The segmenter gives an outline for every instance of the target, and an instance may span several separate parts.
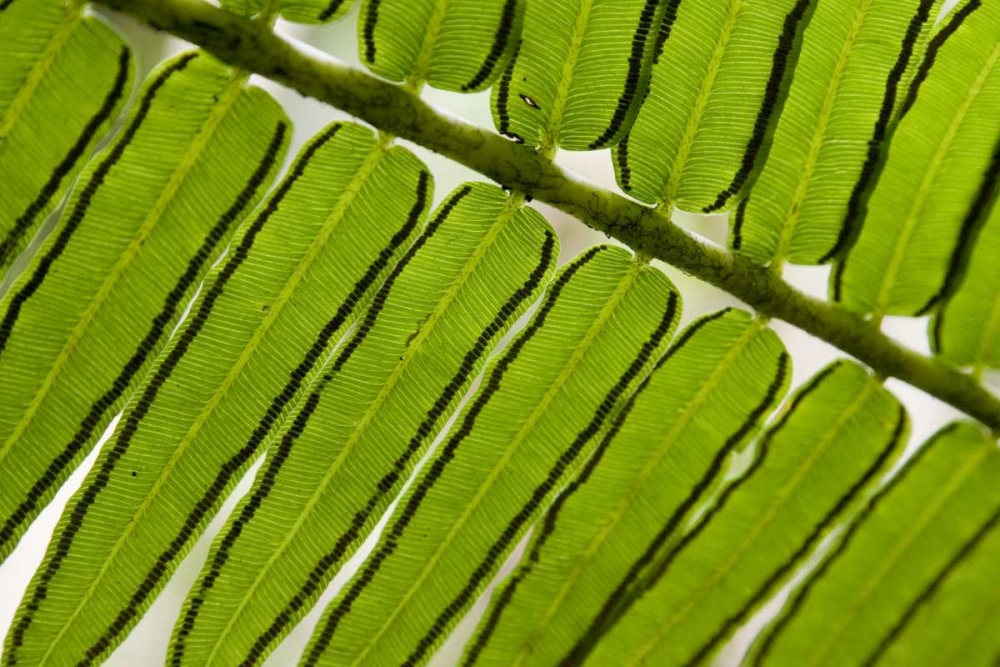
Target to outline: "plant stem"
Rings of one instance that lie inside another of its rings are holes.
[[[925,357],[895,343],[869,322],[844,308],[803,295],[770,271],[739,255],[698,240],[663,215],[613,192],[595,186],[562,169],[535,150],[432,108],[412,92],[340,63],[314,50],[307,51],[263,26],[228,13],[201,0],[97,0],[101,3],[200,46],[229,64],[249,70],[351,114],[381,130],[413,142],[456,161],[505,186],[548,203],[645,254],[664,261],[735,296],[761,314],[787,322],[835,346],[862,361],[882,376],[899,378],[981,421],[995,433],[1000,433],[1000,401],[972,379],[941,359]]]

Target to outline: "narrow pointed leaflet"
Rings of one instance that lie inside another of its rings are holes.
[[[352,337],[326,362],[321,382],[312,389],[276,438],[255,484],[219,535],[176,627],[168,664],[259,664],[311,606],[389,506],[411,470],[446,421],[504,333],[530,305],[553,270],[558,252],[556,236],[542,216],[496,186],[479,183],[462,186],[444,200],[423,233],[389,275]]]
[[[906,444],[908,417],[899,402],[862,368],[850,362],[837,362],[813,378],[795,397],[785,415],[759,440],[749,472],[733,484],[669,562],[662,563],[648,583],[649,589],[600,644],[590,660],[591,665],[614,664],[698,665],[707,663],[724,643],[796,570],[859,499],[867,486],[877,482]]]
[[[805,30],[793,80],[766,161],[752,193],[737,207],[729,245],[761,263],[816,264],[826,262],[840,254],[860,229],[862,208],[874,183],[911,76],[918,65],[940,5],[940,0],[822,0],[816,5],[809,27]]]
[[[486,89],[501,74],[517,48],[526,0],[364,0],[358,26],[359,55],[363,63],[375,73],[392,81],[405,81],[411,85],[426,83],[436,88],[458,92],[470,92]]]
[[[305,665],[423,664],[476,599],[566,477],[582,464],[602,429],[667,344],[680,312],[680,297],[660,270],[635,263],[627,251],[596,245],[561,270],[531,322],[487,370],[480,389],[400,501],[372,555],[328,609],[302,659]]]
[[[940,49],[913,104],[900,123],[888,155],[886,166],[869,203],[868,216],[856,245],[836,269],[832,282],[833,297],[853,310],[879,316],[926,314],[952,295],[967,264],[975,239],[997,194],[1000,170],[1000,5],[987,1],[967,17]]]
[[[667,4],[658,0],[619,0],[612,3],[599,0],[559,0],[555,2],[529,2],[525,12],[523,35],[514,58],[493,90],[493,113],[498,132],[550,152],[558,146],[570,150],[592,150],[614,145],[624,136],[633,122],[647,90],[658,32]]]
[[[129,96],[135,71],[131,52],[116,33],[98,18],[87,15],[82,3],[68,3],[61,0],[17,0],[8,4],[0,15],[0,145],[0,181],[3,185],[3,196],[0,200],[0,279],[65,192],[87,160],[92,149],[110,127]]]
[[[169,60],[151,74],[119,137],[87,166],[55,230],[0,303],[0,445],[0,557],[7,556],[27,526],[100,435],[145,374],[202,278],[234,229],[266,189],[281,162],[290,128],[279,106],[261,89],[246,86],[246,76],[222,67],[206,55],[191,52]]]
[[[419,230],[431,195],[430,175],[412,154],[401,148],[383,148],[370,130],[351,124],[334,124],[309,141],[281,184],[238,231],[229,255],[210,272],[189,316],[127,406],[121,424],[62,517],[44,563],[32,583],[7,642],[10,664],[96,663],[118,644],[150,604],[242,475],[319,375],[319,366],[372,297],[382,278]]]
[[[778,115],[794,65],[801,33],[813,11],[817,0],[784,0],[760,5],[744,0],[670,0],[660,30],[649,93],[627,138],[616,146],[614,160],[620,187],[645,202],[692,211],[707,212],[726,209],[745,188],[763,161],[765,142]]]
[[[467,649],[463,664],[560,664],[574,648],[588,644],[592,628],[602,628],[605,620],[660,552],[678,539],[695,505],[700,504],[719,479],[732,451],[746,440],[783,395],[790,375],[789,360],[775,334],[742,311],[728,310],[701,318],[684,330],[653,374],[623,407],[578,478],[567,486],[537,527],[521,567],[497,589],[477,632]]]
[[[875,496],[862,513],[863,520],[850,527],[822,562],[791,597],[775,624],[763,632],[752,655],[753,665],[819,665],[870,664],[879,661],[894,638],[904,633],[942,581],[972,557],[978,545],[1000,523],[1000,487],[995,483],[1000,471],[1000,453],[995,442],[972,423],[955,423],[936,434],[885,489]]]
[[[930,330],[931,344],[936,354],[960,366],[972,367],[976,372],[1000,367],[1000,264],[997,260],[996,248],[1000,248],[1000,206],[995,202],[975,244],[966,274],[953,298],[946,303],[932,322]]]

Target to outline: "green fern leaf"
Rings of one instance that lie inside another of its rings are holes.
[[[460,187],[441,206],[426,230],[388,278],[353,336],[330,358],[321,384],[312,390],[273,446],[253,489],[246,496],[216,542],[178,624],[169,660],[170,664],[254,664],[260,661],[307,610],[388,507],[414,465],[447,421],[493,347],[530,304],[554,269],[558,248],[555,235],[540,214],[507,197],[498,186],[473,184]]]
[[[188,319],[129,404],[121,426],[65,511],[45,562],[33,582],[8,642],[11,657],[32,663],[44,654],[68,662],[105,656],[138,620],[240,477],[319,374],[318,367],[371,296],[384,273],[419,228],[431,195],[430,177],[414,155],[401,148],[384,149],[371,131],[352,124],[333,124],[309,143],[281,185],[237,233],[232,252],[212,272]]]
[[[767,160],[750,196],[739,205],[731,234],[730,245],[760,263],[823,264],[841,252],[860,226],[863,200],[873,184],[886,142],[907,90],[908,70],[913,71],[938,11],[940,0],[840,0],[819,2],[804,36],[795,74]]]
[[[555,2],[529,2],[525,14],[523,35],[513,60],[493,90],[493,116],[499,132],[550,152],[559,146],[568,150],[592,150],[613,145],[625,135],[635,118],[647,90],[656,43],[666,4],[655,0],[621,0],[611,3],[594,0],[559,0]]]
[[[235,14],[248,17],[272,16],[277,13],[283,18],[292,22],[307,24],[315,24],[335,21],[345,16],[350,9],[354,0],[222,0],[222,6]]]
[[[482,387],[400,501],[370,559],[326,612],[303,659],[305,665],[422,664],[469,608],[543,508],[547,498],[584,461],[603,425],[665,346],[679,316],[679,297],[661,271],[635,264],[626,251],[596,245],[562,270],[531,323],[487,371]]]
[[[760,441],[748,474],[728,489],[718,503],[658,569],[649,589],[599,646],[590,664],[702,665],[765,602],[834,528],[867,486],[876,481],[905,446],[908,427],[907,415],[899,402],[860,366],[840,362],[821,372],[799,391],[785,415]]]
[[[1000,454],[995,443],[971,423],[959,423],[943,429],[909,462],[900,474],[867,504],[862,521],[853,525],[823,562],[792,597],[776,624],[763,635],[752,657],[756,665],[817,665],[872,664],[878,660],[895,636],[904,630],[925,600],[924,591],[940,576],[960,565],[970,555],[967,547],[1000,519],[1000,487],[995,483],[1000,472]]]
[[[98,19],[88,16],[80,3],[70,7],[62,0],[17,1],[5,3],[0,15],[0,121],[0,181],[3,185],[3,196],[0,200],[0,278],[27,244],[38,227],[55,206],[84,164],[96,142],[107,132],[130,93],[134,71],[132,54],[116,33]]]
[[[996,195],[1000,167],[1000,6],[988,2],[969,14],[936,55],[936,60],[911,107],[901,121],[883,173],[869,203],[867,221],[853,250],[836,269],[832,282],[834,298],[857,312],[899,315],[925,314],[954,292],[974,240],[989,210],[987,203]]]
[[[579,665],[579,656],[569,656],[614,608],[649,565],[679,537],[712,486],[720,481],[726,461],[782,396],[790,376],[788,358],[776,336],[742,311],[728,310],[704,317],[689,326],[642,389],[626,404],[578,479],[571,483],[536,530],[524,563],[497,592],[463,664],[556,664],[566,658]]]
[[[799,37],[816,3],[812,0],[785,0],[761,4],[744,0],[673,0],[668,5],[658,38],[662,51],[656,57],[648,96],[630,133],[615,149],[615,166],[620,187],[640,200],[691,211],[714,211],[723,209],[746,187],[763,156],[765,139],[781,105],[784,89],[793,69]]]
[[[265,190],[279,165],[287,142],[288,122],[280,108],[262,89],[245,86],[246,75],[234,74],[205,55],[191,52],[167,62],[151,74],[119,138],[87,166],[56,229],[0,303],[0,453],[0,558],[9,554],[19,536],[109,424],[162,347],[199,282],[233,230]]]
[[[451,0],[442,3],[438,0],[364,0],[358,25],[360,59],[376,74],[394,81],[404,81],[416,86],[425,82],[436,88],[458,92],[471,92],[486,89],[501,73],[517,47],[524,10],[525,0]]]

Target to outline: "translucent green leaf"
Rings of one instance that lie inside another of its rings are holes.
[[[37,228],[55,206],[86,161],[95,143],[106,133],[130,93],[134,71],[131,53],[118,36],[103,22],[86,14],[79,2],[69,7],[64,0],[18,0],[5,3],[0,13],[0,123],[0,181],[3,185],[3,196],[0,200],[0,278],[31,238]]]
[[[690,665],[706,663],[720,646],[760,607],[832,530],[865,487],[876,480],[905,445],[908,421],[901,404],[860,366],[841,361],[821,372],[797,394],[784,416],[760,441],[748,474],[727,490],[719,504],[689,537],[669,564],[661,565],[654,585],[603,640],[591,659],[591,664],[621,664]]]
[[[995,204],[976,242],[966,274],[956,294],[946,303],[931,325],[931,342],[935,353],[957,365],[973,367],[978,370],[1000,367],[1000,264],[997,260],[997,252],[1000,247],[1000,205]]]
[[[618,0],[611,2],[596,0],[561,0],[554,2],[529,2],[525,14],[523,36],[512,61],[493,90],[493,116],[500,133],[550,151],[558,146],[570,150],[591,150],[613,145],[625,135],[634,120],[647,89],[658,32],[667,3],[654,0]]]
[[[434,439],[504,333],[528,307],[554,269],[558,253],[556,236],[542,216],[492,185],[472,184],[458,188],[442,205],[424,233],[388,277],[354,335],[327,363],[322,382],[308,395],[273,445],[255,484],[220,535],[176,627],[170,664],[257,664],[309,609],[388,507],[413,466]]]
[[[913,104],[899,124],[883,172],[869,202],[867,219],[856,245],[838,267],[833,278],[834,297],[853,310],[866,313],[904,315],[924,314],[951,294],[963,270],[976,235],[989,210],[988,203],[996,194],[1000,166],[1000,5],[988,2],[969,14],[942,47]]]
[[[627,192],[644,201],[694,211],[720,210],[744,188],[763,156],[764,140],[782,102],[785,86],[793,68],[800,34],[816,2],[811,0],[781,0],[764,3],[740,0],[671,0],[659,32],[662,51],[655,59],[649,93],[629,136],[616,147],[615,165],[619,184]]]
[[[485,89],[499,76],[516,49],[526,0],[364,0],[358,25],[360,59],[376,74],[394,81],[405,81],[413,85],[425,82],[434,87],[457,92],[470,92]]]
[[[894,625],[891,643],[887,643],[883,662],[892,665],[918,665],[927,662],[928,657],[943,665],[960,665],[964,667],[995,667],[1000,656],[1000,588],[996,585],[1000,578],[1000,513],[995,513],[921,592],[917,602],[909,606],[906,614]]]
[[[572,653],[586,645],[592,632],[600,627],[638,577],[678,538],[711,485],[718,481],[731,452],[748,437],[782,396],[790,376],[789,359],[776,335],[743,311],[728,310],[700,319],[686,329],[653,374],[623,408],[578,478],[561,494],[537,529],[521,567],[496,591],[477,634],[468,648],[463,664],[580,664],[582,655]],[[620,664],[617,656],[607,664]]]
[[[237,224],[266,189],[282,159],[289,132],[287,120],[276,103],[262,89],[245,86],[246,76],[232,73],[202,54],[187,53],[163,64],[151,74],[118,139],[87,166],[56,229],[0,303],[0,486],[0,557],[8,555],[20,535],[120,409],[168,337],[199,282]]]
[[[755,665],[837,665],[870,664],[878,660],[895,636],[903,630],[923,601],[923,593],[943,571],[957,567],[972,553],[965,547],[1000,517],[1000,454],[995,443],[974,424],[959,422],[940,431],[884,490],[873,497],[858,523],[853,524],[823,562],[792,597],[775,625],[763,635],[753,655]]]
[[[327,610],[304,656],[304,665],[422,664],[475,600],[543,508],[548,496],[584,461],[606,421],[665,346],[679,315],[679,296],[661,271],[634,263],[627,251],[596,245],[562,270],[528,327],[487,370],[481,388],[400,501],[371,557]]]
[[[138,620],[241,476],[318,375],[318,367],[377,288],[381,277],[419,228],[431,195],[430,177],[413,154],[401,148],[384,149],[371,131],[352,124],[333,124],[308,143],[280,186],[237,233],[231,253],[211,271],[190,315],[129,403],[119,429],[66,509],[44,563],[32,583],[8,641],[9,656],[29,665],[47,654],[52,661],[73,663],[106,655]]]
[[[313,24],[331,22],[342,18],[350,9],[354,0],[222,0],[220,5],[229,11],[242,16],[249,17],[271,16],[278,14],[288,21],[307,24]]]
[[[818,2],[803,41],[790,90],[766,162],[750,196],[737,209],[729,245],[761,263],[789,261],[798,264],[824,263],[838,254],[853,237],[884,151],[885,143],[907,90],[907,69],[916,66],[927,35],[937,15],[940,0],[825,0]]]

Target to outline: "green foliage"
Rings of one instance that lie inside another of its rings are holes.
[[[461,664],[706,664],[786,586],[791,593],[776,617],[760,617],[748,664],[994,664],[999,654],[1000,457],[994,437],[968,421],[946,427],[892,473],[907,443],[910,419],[882,380],[916,364],[937,374],[936,393],[958,405],[998,405],[978,381],[1000,355],[996,255],[1000,241],[1000,0],[967,0],[938,22],[939,0],[364,0],[358,4],[359,59],[385,83],[268,40],[275,19],[321,24],[344,16],[347,0],[224,0],[220,10],[197,0],[101,0],[211,46],[229,66],[200,51],[184,52],[153,69],[106,148],[90,155],[128,100],[135,66],[128,45],[82,2],[0,0],[0,271],[0,469],[0,561],[122,409],[121,418],[63,515],[3,643],[2,665],[94,665],[106,659],[141,619],[252,463],[261,462],[255,478],[213,544],[175,622],[166,660],[169,665],[259,665],[311,610],[338,573],[347,579],[325,609],[302,656],[302,665],[425,665],[465,617],[474,624]],[[534,189],[586,220],[628,212],[613,228],[645,251],[681,241],[686,269],[712,271],[733,294],[770,297],[835,325],[830,340],[876,353],[827,366],[787,399],[793,361],[764,315],[731,308],[701,317],[675,337],[682,297],[647,254],[609,245],[591,246],[558,270],[559,238],[529,200]],[[348,122],[330,124],[307,142],[273,189],[292,130],[283,110],[249,79],[248,63],[301,89],[309,83],[352,110],[373,106],[422,143],[502,165],[533,188],[463,183],[428,214],[435,190],[428,168],[389,134]],[[455,92],[493,90],[494,135],[425,112],[414,99],[424,85]],[[645,206],[566,178],[549,162],[558,149],[606,150],[622,188]],[[848,311],[870,316],[930,314],[933,360],[897,354],[876,328]],[[733,210],[729,253],[692,240],[668,221],[674,207],[702,212]],[[806,300],[778,279],[783,263],[834,263],[831,305]],[[522,541],[526,549],[511,573],[499,574]],[[69,191],[51,233],[41,225]]]

